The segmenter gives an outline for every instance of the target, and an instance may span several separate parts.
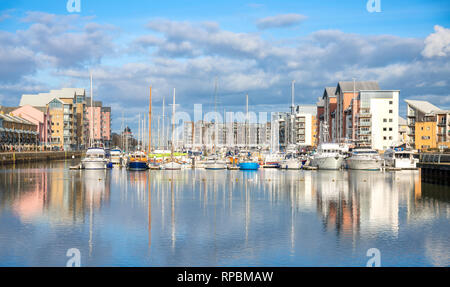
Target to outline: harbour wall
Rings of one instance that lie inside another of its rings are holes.
[[[20,163],[40,162],[47,161],[59,160],[72,159],[72,157],[77,158],[81,158],[84,152],[79,151],[75,152],[65,151],[52,151],[46,152],[38,151],[36,152],[24,152],[0,153],[0,165],[6,165]]]

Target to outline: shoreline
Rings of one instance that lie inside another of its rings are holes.
[[[58,160],[64,160],[71,159],[73,155],[76,158],[81,158],[84,152],[80,151],[75,152],[69,151],[37,151],[33,152],[16,152],[0,153],[0,165],[2,166],[6,165],[10,165],[18,163],[23,163],[38,162]]]

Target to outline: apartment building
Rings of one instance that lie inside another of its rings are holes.
[[[36,125],[37,127],[39,145],[45,147],[51,143],[51,118],[50,113],[48,107],[34,107],[27,105],[26,106],[15,108],[10,114],[14,116],[22,118]]]
[[[407,104],[407,121],[408,127],[409,145],[414,148],[420,150],[424,150],[436,148],[443,149],[450,148],[450,111],[442,110],[426,101],[408,100],[404,100]]]
[[[2,109],[0,113],[0,151],[15,151],[32,150],[36,148],[39,142],[39,134],[37,130],[37,125],[23,118],[19,117],[9,114],[5,114]]]
[[[336,139],[335,120],[335,114],[337,106],[336,89],[335,87],[326,87],[324,91],[322,99],[324,107],[323,108],[323,120],[320,125],[321,127],[321,142],[328,142],[332,141]]]

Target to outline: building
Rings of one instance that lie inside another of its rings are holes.
[[[379,150],[384,150],[399,143],[398,120],[398,102],[400,91],[396,90],[381,90],[377,82],[372,81],[352,82],[342,82],[338,82],[336,89],[329,87],[325,88],[322,100],[317,103],[318,121],[319,121],[317,130],[319,142],[327,142],[346,143],[356,146],[364,146]]]
[[[39,135],[38,140],[40,146],[45,147],[49,146],[51,142],[51,118],[50,113],[48,107],[34,107],[27,105],[17,108],[11,112],[11,115],[22,118],[36,125],[37,127],[37,131]]]
[[[28,151],[35,150],[39,144],[39,134],[37,130],[38,126],[35,124],[27,120],[10,114],[6,114],[2,111],[0,114],[0,151],[4,152],[11,151]]]
[[[408,144],[410,140],[409,141],[408,130],[407,120],[401,117],[399,117],[399,129],[398,127],[399,133],[399,143],[403,145],[404,144]]]
[[[407,104],[407,120],[409,141],[409,145],[413,148],[420,150],[423,150],[436,148],[443,149],[450,148],[450,111],[442,110],[426,101],[408,100],[404,100]]]

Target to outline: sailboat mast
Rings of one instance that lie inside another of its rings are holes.
[[[150,91],[149,108],[149,113],[148,130],[149,131],[148,138],[148,153],[150,156],[151,150],[151,142],[152,144],[151,136],[151,132],[152,114],[152,88],[150,85]]]
[[[93,99],[93,87],[92,83],[93,79],[92,72],[90,74],[90,89],[91,101],[90,106],[91,104],[91,121],[92,127],[90,133],[90,142],[89,144],[91,148],[93,146],[94,128],[94,116]]]
[[[163,112],[162,119],[162,135],[163,147],[164,151],[166,146],[165,137],[166,133],[165,132],[165,95],[163,98],[163,103],[162,114]]]
[[[248,127],[249,117],[248,100],[248,93],[246,96],[246,115],[245,132],[245,145],[247,150],[248,148],[248,139],[249,135],[248,132],[249,134]]]
[[[175,118],[175,102],[176,92],[176,88],[174,88],[173,95],[173,99],[172,116],[172,136],[171,153],[171,157],[173,163],[174,149],[174,136]]]
[[[139,113],[138,128],[138,150],[140,149],[140,145],[141,133],[141,116]]]

